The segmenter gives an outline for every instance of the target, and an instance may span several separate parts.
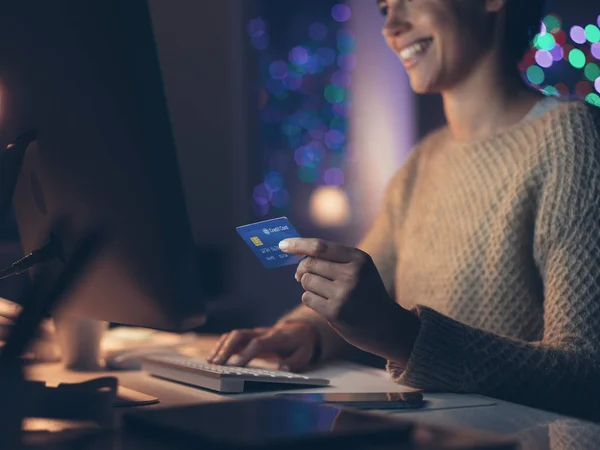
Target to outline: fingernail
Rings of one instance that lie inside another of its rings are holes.
[[[290,246],[290,239],[287,239],[280,242],[279,245],[280,250],[284,251],[284,252],[288,250]]]
[[[231,360],[231,364],[235,366],[239,366],[241,364],[242,360],[242,358],[240,357],[236,357]]]

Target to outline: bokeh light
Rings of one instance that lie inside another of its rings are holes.
[[[546,30],[551,33],[555,33],[560,30],[562,24],[560,19],[558,16],[550,14],[550,15],[546,16],[544,20],[543,21],[543,26],[544,24]]]
[[[600,77],[595,80],[595,88],[598,93],[600,93]]]
[[[598,107],[600,107],[600,97],[598,94],[594,93],[591,93],[584,99],[588,102]]]
[[[545,77],[544,72],[539,66],[533,66],[529,67],[526,74],[528,79],[532,84],[537,85],[541,85],[544,81]]]
[[[327,186],[323,186],[316,189],[313,193],[310,200],[310,215],[314,222],[323,227],[339,227],[345,225],[350,219],[350,205],[348,197],[344,191],[338,188]]]
[[[596,25],[590,24],[588,25],[587,25],[585,29],[585,33],[587,40],[591,43],[595,43],[600,42],[600,30]]]
[[[542,67],[547,68],[551,67],[554,61],[554,58],[551,52],[546,50],[538,50],[535,55],[535,59],[538,65]],[[561,47],[557,47],[555,48],[559,48]],[[559,59],[562,59],[562,55],[561,58]]]
[[[564,57],[564,48],[558,45],[550,52],[554,62],[558,62],[562,60]]]
[[[331,14],[334,20],[338,22],[344,22],[348,21],[351,17],[351,11],[350,7],[344,4],[336,4],[332,9]]]
[[[590,63],[585,66],[585,68],[584,73],[586,78],[591,81],[593,82],[600,77],[600,66],[594,63]]]
[[[344,173],[341,169],[337,168],[331,168],[326,171],[324,175],[324,180],[327,185],[334,187],[339,187],[343,185],[345,181]]]
[[[584,67],[586,60],[585,54],[580,50],[578,49],[574,49],[569,52],[569,61],[573,67],[580,69]]]
[[[536,38],[535,43],[535,47],[541,50],[545,50],[550,51],[555,47],[556,43],[555,39],[553,35],[549,33],[544,33],[546,34],[541,34]]]
[[[587,39],[585,31],[583,27],[579,26],[573,26],[570,31],[570,34],[572,41],[578,44],[583,44],[585,43]]]
[[[581,81],[576,85],[575,90],[576,96],[582,99],[584,99],[593,91],[593,87],[591,83],[588,81]]]
[[[595,43],[591,45],[591,52],[592,56],[599,60],[600,60],[600,43]]]

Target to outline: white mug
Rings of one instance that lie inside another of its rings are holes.
[[[62,361],[66,369],[76,371],[87,371],[92,372],[104,369],[104,362],[102,357],[101,348],[102,340],[105,332],[108,328],[108,323],[89,319],[74,317],[60,316],[54,318],[55,327],[58,340],[61,351]]]

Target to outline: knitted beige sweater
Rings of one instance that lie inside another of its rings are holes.
[[[479,393],[542,407],[557,408],[600,392],[600,109],[578,102],[568,102],[538,117],[516,125],[481,141],[462,143],[453,141],[447,128],[440,130],[424,140],[390,184],[382,211],[360,247],[372,256],[390,293],[403,306],[414,310],[423,322],[410,360],[405,372],[389,361],[388,370],[396,382],[429,390]],[[324,357],[336,356],[346,345],[327,324],[304,306],[282,320],[307,320],[317,325],[321,333]]]

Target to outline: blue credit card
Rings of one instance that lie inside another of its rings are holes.
[[[246,242],[267,269],[272,269],[285,266],[298,264],[304,257],[286,254],[279,249],[279,244],[282,240],[290,238],[297,238],[301,236],[286,217],[284,217],[238,227],[237,230],[242,239]]]

